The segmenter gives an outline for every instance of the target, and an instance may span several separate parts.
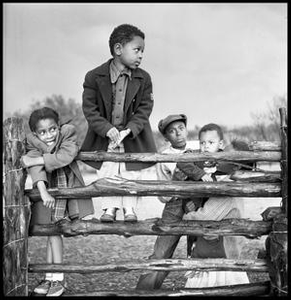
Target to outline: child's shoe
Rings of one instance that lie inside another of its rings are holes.
[[[49,290],[51,285],[51,281],[49,280],[44,280],[42,281],[41,281],[39,285],[35,288],[33,292],[37,294],[44,295],[46,295],[47,294]]]
[[[110,209],[106,209],[103,214],[100,218],[100,221],[103,222],[114,222],[116,219],[116,208],[112,208]]]
[[[53,281],[52,280],[51,285],[46,296],[52,296],[54,297],[61,296],[65,290],[66,286],[65,280],[61,281]]]
[[[137,217],[134,211],[132,210],[134,209],[124,209],[124,222],[137,222]]]

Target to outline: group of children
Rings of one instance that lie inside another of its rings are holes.
[[[42,201],[33,202],[31,206],[32,214],[30,226],[37,224],[48,224],[60,222],[64,219],[71,220],[87,218],[94,214],[94,199],[81,200],[73,199],[55,199],[48,193],[47,188],[56,187],[60,188],[84,186],[84,181],[75,159],[79,151],[102,151],[121,153],[134,153],[157,152],[149,119],[154,104],[151,78],[149,74],[139,67],[143,56],[145,35],[135,26],[124,24],[114,29],[109,39],[109,47],[113,58],[86,74],[83,86],[83,99],[82,108],[88,124],[88,131],[81,149],[78,145],[76,131],[73,125],[62,124],[57,113],[53,109],[46,107],[33,111],[29,120],[31,133],[27,135],[27,153],[22,158],[22,165],[28,168],[34,187],[38,188]],[[167,197],[158,197],[165,205],[161,218],[162,222],[169,223],[184,220],[220,220],[228,218],[239,218],[241,214],[241,201],[228,197],[193,198]],[[226,177],[237,168],[232,164],[166,163],[156,163],[157,179],[162,180],[174,180],[215,181],[222,177]],[[188,253],[190,257],[202,258],[211,257],[237,258],[239,254],[238,243],[234,237],[207,236],[191,237],[189,241],[190,246]],[[171,145],[162,153],[180,153],[199,150],[193,148],[187,138],[187,116],[182,114],[168,116],[159,122],[158,129]],[[219,272],[187,272],[187,287],[213,286],[249,282],[245,272]],[[123,210],[125,222],[137,222],[136,210],[137,196],[121,196],[102,198],[103,213],[100,217],[100,222],[115,222],[117,210]],[[124,163],[87,161],[87,164],[95,168],[97,178],[120,176],[129,179],[140,179],[141,170],[153,166],[153,163]],[[215,124],[208,124],[199,131],[200,151],[213,153],[223,150],[225,146],[221,128]],[[46,273],[44,280],[34,289],[35,293],[48,296],[59,296],[63,294],[66,284],[63,273]],[[154,248],[154,253],[149,258],[171,258],[179,241],[180,236],[158,236]],[[47,237],[46,263],[63,263],[63,241],[61,235]],[[169,272],[158,271],[143,275],[139,279],[136,289],[158,289]]]

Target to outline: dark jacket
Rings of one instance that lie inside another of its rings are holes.
[[[82,105],[83,111],[88,123],[88,131],[80,151],[92,152],[90,151],[107,151],[109,140],[105,133],[114,126],[111,124],[112,104],[112,85],[110,79],[109,67],[112,58],[105,63],[98,67],[90,71],[86,74],[83,86],[83,101]],[[152,84],[150,76],[146,71],[139,68],[132,71],[131,78],[128,83],[124,105],[124,112],[123,127],[131,129],[131,133],[123,140],[125,151],[127,153],[158,152],[157,151],[149,121],[149,117],[153,108]],[[154,163],[126,163],[126,170],[138,170],[152,166]],[[87,164],[97,169],[100,169],[102,162],[86,161]]]
[[[206,173],[203,169],[203,167],[209,166],[208,167],[216,166],[217,170],[214,174],[214,176],[217,175],[224,175],[228,174],[229,175],[240,168],[237,165],[230,162],[226,162],[222,161],[218,162],[214,161],[202,162],[204,161],[194,162],[178,162],[177,165],[177,171],[181,171],[184,175],[188,177],[184,178],[183,179],[183,180],[187,180],[200,181],[201,179]],[[197,150],[187,150],[183,153],[193,153],[197,152]],[[173,176],[177,176],[176,174]],[[224,150],[219,150],[222,151]]]
[[[178,162],[175,170],[173,176],[173,180],[198,181],[202,181],[202,177],[207,173],[203,169],[203,167],[211,167],[216,166],[217,170],[212,176],[213,180],[216,181],[216,175],[222,175],[231,174],[238,169],[237,165],[233,164],[229,162],[218,162],[214,161],[200,162]],[[195,205],[194,210],[196,210],[204,205],[204,204],[208,199],[208,197],[190,197],[184,199],[183,204],[185,207],[184,209],[187,213],[187,206],[190,199]],[[197,150],[187,150],[183,153],[197,153]]]

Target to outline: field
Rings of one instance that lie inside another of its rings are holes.
[[[147,258],[152,252],[156,236],[133,236],[129,238],[115,235],[93,235],[85,237],[81,236],[76,237],[64,238],[64,263],[90,265],[111,263],[123,261],[129,261],[141,258]],[[66,274],[67,285],[66,295],[72,295],[78,293],[87,293],[99,290],[133,290],[141,273],[146,273],[146,271],[133,271],[124,273],[118,272],[98,273],[86,275],[71,273]],[[245,209],[243,217],[253,220],[262,220],[260,215],[267,207],[280,205],[281,198],[243,198]],[[164,205],[155,197],[143,197],[138,201],[137,213],[139,220],[156,217],[160,217]],[[29,257],[30,263],[45,263],[46,251],[46,237],[29,237]],[[242,258],[252,259],[256,258],[259,250],[264,248],[264,243],[266,236],[255,240],[244,239],[244,244],[242,250]],[[171,272],[164,282],[162,288],[165,289],[178,289],[184,286],[186,279],[183,272]],[[186,239],[184,235],[180,241],[173,258],[186,258]],[[43,278],[43,274],[39,273],[29,273],[29,292]],[[251,282],[259,280],[268,280],[268,274],[264,273],[250,273],[249,276]],[[99,218],[102,213],[99,202],[95,200],[95,209],[96,213],[95,217]],[[86,185],[95,180],[95,175],[91,173],[85,176]],[[145,173],[143,179],[149,179],[150,174]],[[117,219],[122,220],[122,216],[118,214]],[[31,187],[28,179],[27,188]]]

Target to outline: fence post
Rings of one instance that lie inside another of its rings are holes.
[[[281,212],[276,215],[273,219],[272,230],[266,240],[266,248],[267,260],[269,268],[269,274],[271,282],[271,294],[275,296],[287,296],[288,291],[287,264],[287,203],[288,173],[287,166],[288,168],[287,159],[287,117],[285,108],[281,108],[279,109],[281,121],[281,142],[282,154],[281,163],[282,185],[282,201]]]
[[[16,118],[7,118],[3,124],[3,259],[3,291],[6,296],[28,296],[28,227],[30,216],[29,198],[24,196],[24,192],[26,176],[25,170],[21,168],[20,158],[25,152],[24,141],[25,137],[25,133],[22,119]]]

